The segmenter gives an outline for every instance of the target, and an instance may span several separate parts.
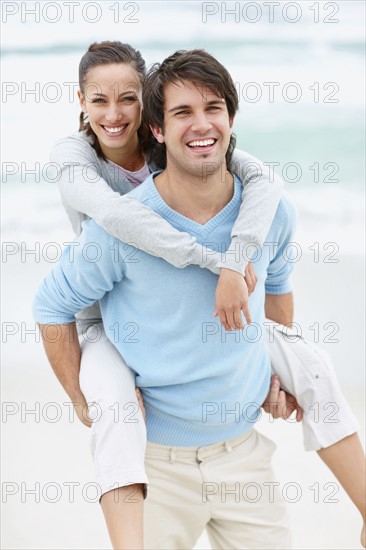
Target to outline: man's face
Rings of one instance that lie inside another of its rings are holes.
[[[167,168],[173,167],[181,173],[198,176],[215,171],[214,166],[218,170],[224,161],[229,144],[233,119],[230,120],[225,100],[206,88],[187,81],[165,85],[164,93],[165,97],[164,114],[164,129],[153,128],[154,135],[160,143],[165,143],[167,154]]]

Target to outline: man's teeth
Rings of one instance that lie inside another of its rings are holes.
[[[110,133],[117,133],[121,131],[124,127],[125,126],[119,127],[108,127],[104,126],[105,130]]]
[[[200,146],[198,147],[212,145],[216,142],[215,141],[214,139],[208,139],[206,140],[199,140],[193,141],[188,143],[188,146],[193,147]]]

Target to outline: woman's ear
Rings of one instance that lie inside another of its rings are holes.
[[[165,140],[164,135],[161,128],[160,128],[150,125],[150,128],[156,140],[161,144],[163,144]]]
[[[80,90],[78,90],[77,93],[79,101],[80,106],[83,112],[85,113],[87,112],[86,103],[85,99]]]

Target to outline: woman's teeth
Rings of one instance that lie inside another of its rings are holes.
[[[104,129],[109,133],[113,133],[111,134],[117,133],[121,131],[125,128],[126,125],[119,127],[110,127],[104,126]]]

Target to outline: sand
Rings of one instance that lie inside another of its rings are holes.
[[[53,265],[44,261],[35,262],[29,256],[24,264],[19,254],[11,257],[3,265],[3,373],[2,475],[3,485],[3,518],[2,547],[8,549],[97,549],[110,547],[95,489],[93,465],[88,446],[89,430],[72,418],[67,398],[48,364],[41,345],[34,334],[25,332],[35,328],[30,309],[34,290],[41,278]],[[317,263],[308,252],[298,263],[294,280],[296,299],[296,318],[310,339],[315,333],[309,327],[318,321],[320,340],[330,333],[321,327],[330,322],[339,325],[339,343],[320,343],[332,355],[338,376],[364,432],[364,400],[363,347],[364,323],[362,313],[363,258],[359,256],[340,256],[338,264]],[[288,494],[288,507],[292,523],[296,549],[349,549],[360,548],[358,536],[361,524],[358,514],[331,474],[316,455],[303,451],[301,427],[284,421],[271,422],[264,414],[257,427],[275,441],[278,447],[274,462],[279,481]],[[210,548],[207,537],[203,534],[195,548]],[[16,288],[15,294],[7,290]]]

